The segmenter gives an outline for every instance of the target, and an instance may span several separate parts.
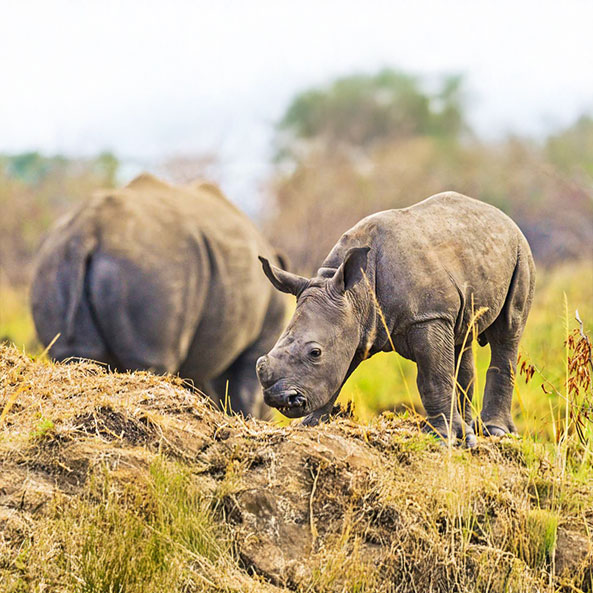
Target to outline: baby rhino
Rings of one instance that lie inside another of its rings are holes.
[[[378,352],[392,350],[417,363],[417,384],[427,416],[427,428],[444,439],[461,439],[469,448],[477,444],[470,410],[473,391],[473,364],[471,344],[472,318],[480,345],[491,345],[491,360],[487,375],[481,419],[484,434],[498,436],[515,431],[510,413],[518,346],[532,301],[535,277],[534,261],[527,241],[513,221],[495,207],[450,191],[429,198],[409,208],[381,212],[365,218],[342,236],[311,280],[285,271],[260,258],[265,273],[276,289],[297,296],[295,315],[271,351],[257,361],[257,370],[266,403],[290,418],[306,416],[303,423],[311,426],[327,418],[344,382],[363,360]]]

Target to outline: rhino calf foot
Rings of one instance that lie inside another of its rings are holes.
[[[328,401],[325,405],[304,417],[299,426],[306,426],[308,427],[317,426],[318,424],[327,422],[330,420],[334,404],[337,394]]]
[[[503,421],[476,419],[472,423],[472,427],[474,431],[486,437],[501,437],[510,434],[516,434],[516,428],[511,420]]]
[[[466,432],[465,436],[464,445],[466,448],[475,448],[477,445],[477,438],[473,431],[470,433]]]
[[[468,448],[473,448],[477,446],[477,439],[473,429],[469,424],[462,422],[454,423],[451,432],[455,440],[456,444]],[[442,445],[446,445],[449,441],[449,432],[447,424],[444,420],[438,421],[434,419],[429,419],[423,428],[424,432],[435,435],[439,440]]]
[[[498,437],[503,436],[509,432],[497,426],[493,425],[485,425],[483,430],[484,434],[484,436],[491,436]]]
[[[300,426],[308,427],[317,426],[319,423],[326,422],[329,418],[315,413],[311,413],[304,418],[300,423]]]

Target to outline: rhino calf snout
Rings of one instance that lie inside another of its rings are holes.
[[[304,407],[306,398],[295,389],[286,389],[282,386],[277,384],[278,385],[264,391],[264,400],[266,404],[281,410],[288,409],[292,409]]]

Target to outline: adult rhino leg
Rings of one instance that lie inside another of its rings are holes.
[[[455,356],[456,364],[458,369],[457,376],[456,395],[458,408],[461,416],[467,424],[471,424],[472,420],[472,404],[474,388],[474,360],[472,346],[466,344],[463,352],[461,345],[455,346]]]
[[[228,389],[228,395],[230,411],[248,416],[269,420],[272,418],[272,410],[264,402],[263,395],[256,371],[256,361],[271,350],[281,332],[285,322],[285,306],[284,301],[280,295],[273,292],[259,336],[255,341],[238,356],[228,369],[213,382],[223,403]]]
[[[216,378],[212,383],[220,400],[222,408],[229,412],[265,419],[271,419],[271,410],[263,403],[263,396],[256,372],[256,362],[258,358],[267,352],[267,348],[263,348],[260,344],[256,343],[241,354],[228,369]]]
[[[285,324],[286,313],[284,300],[280,294],[274,292],[271,297],[258,338],[236,358],[229,368],[216,379],[214,383],[223,402],[227,391],[227,381],[230,407],[232,412],[267,420],[272,419],[272,409],[264,403],[263,395],[256,371],[256,363],[259,358],[269,352],[273,347]]]
[[[414,325],[408,334],[408,344],[417,366],[417,384],[427,416],[427,429],[447,441],[451,438],[460,439],[468,448],[476,445],[476,437],[470,425],[466,423],[460,414],[457,404],[453,400],[455,388],[455,352],[453,327],[445,321],[438,320]]]

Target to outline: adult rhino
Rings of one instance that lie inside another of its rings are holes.
[[[327,416],[344,382],[362,361],[380,351],[394,350],[417,363],[417,384],[427,416],[427,426],[443,438],[462,438],[469,447],[476,444],[470,405],[473,392],[473,370],[472,349],[466,339],[475,312],[484,309],[475,322],[481,345],[491,343],[491,361],[487,376],[481,419],[485,434],[501,435],[515,430],[511,416],[511,402],[518,347],[531,304],[536,272],[528,243],[516,225],[497,208],[451,191],[430,197],[409,208],[381,212],[365,218],[342,236],[313,278],[308,279],[283,271],[261,258],[265,273],[277,289],[297,296],[297,304],[293,318],[270,353],[258,360],[257,368],[266,403],[292,418],[306,416],[304,424],[315,424]]]
[[[59,332],[60,336],[51,349],[52,357],[61,360],[76,356],[104,362],[120,370],[150,369],[158,373],[179,373],[217,400],[223,398],[228,380],[231,409],[248,414],[260,414],[261,393],[255,371],[255,361],[272,347],[285,322],[284,298],[273,290],[263,275],[256,256],[263,252],[280,264],[274,252],[247,217],[224,197],[216,186],[201,182],[179,188],[144,173],[123,188],[99,192],[78,210],[61,220],[45,239],[36,262],[31,294],[33,316],[39,339],[47,346]]]

